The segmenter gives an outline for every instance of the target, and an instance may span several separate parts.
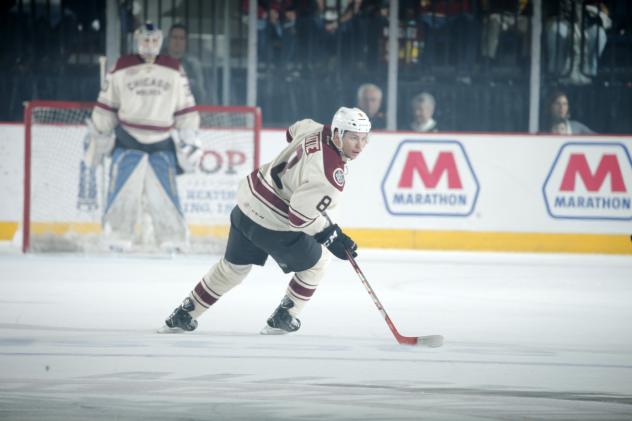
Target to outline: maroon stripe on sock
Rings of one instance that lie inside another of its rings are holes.
[[[289,286],[291,290],[297,294],[298,294],[305,297],[311,297],[315,291],[315,289],[310,289],[305,287],[301,285],[293,278],[290,283]]]
[[[202,283],[204,282],[203,280],[198,283],[194,289],[194,291],[197,295],[203,302],[204,305],[205,303],[208,307],[216,302],[219,299],[214,297],[208,292],[207,292]]]
[[[203,307],[205,308],[209,308],[209,305],[208,305],[200,300],[194,292],[193,294],[191,294],[196,303],[197,303]]]
[[[317,284],[310,284],[306,282],[302,279],[300,277],[296,272],[294,275],[294,278],[296,278],[296,280],[309,287],[313,287],[314,289],[319,285]]]
[[[288,289],[287,292],[293,297],[299,300],[304,301],[308,301],[308,299],[303,297],[301,297],[299,296],[290,289]]]

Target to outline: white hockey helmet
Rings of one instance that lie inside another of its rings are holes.
[[[147,21],[135,31],[134,36],[137,52],[142,56],[157,56],[160,52],[163,40],[162,32],[152,21]]]
[[[341,140],[347,130],[361,133],[369,133],[371,129],[371,124],[369,118],[363,111],[358,108],[352,108],[342,107],[337,110],[332,119],[331,127],[332,137],[337,128],[338,131]]]

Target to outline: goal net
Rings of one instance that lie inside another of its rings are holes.
[[[24,210],[22,231],[24,251],[53,252],[98,252],[110,251],[101,224],[109,181],[109,160],[92,170],[83,163],[84,141],[87,131],[85,120],[90,116],[94,103],[46,101],[33,101],[28,103],[25,112],[25,145]],[[180,201],[189,229],[189,252],[218,252],[223,249],[227,237],[230,212],[235,203],[236,190],[240,180],[258,166],[259,137],[261,122],[259,110],[255,107],[197,106],[201,119],[200,134],[203,156],[195,172],[181,175],[177,179]],[[152,237],[150,221],[140,215],[134,231],[135,239],[132,251],[149,252],[159,251]]]

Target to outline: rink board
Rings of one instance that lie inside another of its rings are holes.
[[[369,145],[361,156],[349,166],[342,206],[331,214],[364,247],[452,250],[541,251],[632,254],[632,159],[632,136],[543,136],[496,134],[466,134],[446,133],[422,135],[410,132],[372,133]],[[0,166],[0,192],[5,199],[0,207],[0,240],[12,240],[20,230],[22,187],[23,128],[19,125],[0,125],[2,136]],[[192,236],[225,236],[231,197],[221,192],[214,196],[212,176],[202,177],[207,193],[200,198],[205,207],[185,207],[185,212],[198,211],[198,217],[190,227]],[[267,162],[287,144],[282,130],[263,130],[261,146],[261,162]],[[205,209],[217,202],[212,197],[222,197],[220,211],[226,220],[206,223],[203,216]],[[82,224],[78,221],[72,227],[80,232],[99,232],[98,224]],[[51,220],[54,229],[62,230],[68,226]],[[52,228],[48,226],[34,226],[34,230]]]

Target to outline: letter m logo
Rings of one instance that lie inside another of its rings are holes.
[[[408,151],[400,179],[398,185],[399,188],[412,188],[413,182],[413,176],[416,172],[420,177],[425,187],[433,189],[436,188],[443,174],[447,173],[448,189],[462,189],[462,184],[453,153],[451,152],[439,152],[434,167],[430,170],[422,152],[417,150]]]
[[[610,182],[611,192],[626,192],[626,190],[621,169],[617,155],[613,154],[603,154],[598,164],[595,173],[591,172],[586,155],[579,153],[572,153],[569,158],[568,163],[561,182],[560,191],[575,191],[575,184],[578,175],[581,179],[588,192],[596,192],[600,190],[607,176],[610,175]]]
[[[544,202],[547,211],[551,218],[585,220],[632,221],[632,159],[625,142],[630,141],[626,138],[623,142],[591,141],[581,141],[562,143],[542,187]]]
[[[404,139],[398,145],[382,181],[382,193],[386,210],[392,215],[404,216],[469,217],[475,209],[480,188],[475,172],[464,147],[460,142],[449,139],[426,140],[422,139]]]

